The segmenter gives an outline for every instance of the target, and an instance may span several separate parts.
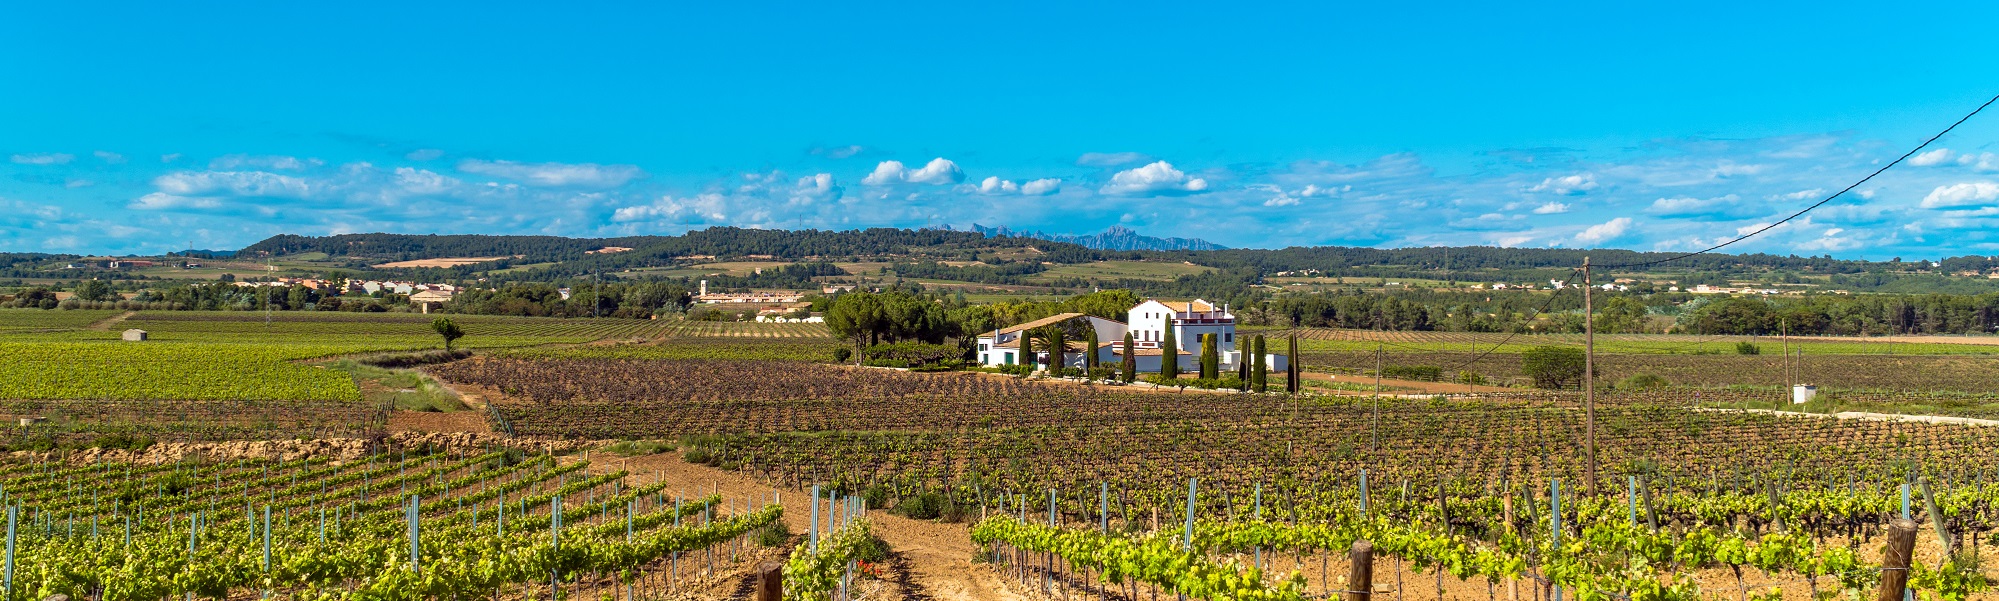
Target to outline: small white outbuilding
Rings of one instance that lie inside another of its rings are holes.
[[[122,334],[122,340],[127,341],[144,341],[148,339],[148,334],[145,330],[137,329],[127,329]]]

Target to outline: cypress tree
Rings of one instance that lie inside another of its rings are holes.
[[[1086,336],[1086,343],[1085,370],[1094,369],[1099,366],[1098,349],[1100,342],[1095,327],[1092,325],[1089,329]]]
[[[1289,351],[1287,359],[1287,380],[1286,389],[1288,393],[1298,393],[1302,383],[1300,379],[1301,370],[1298,360],[1298,353],[1297,338],[1295,334],[1289,337]]]
[[[1159,373],[1165,379],[1177,379],[1178,371],[1177,357],[1179,349],[1174,329],[1173,330],[1170,317],[1167,321],[1161,345],[1161,365]]]
[[[1134,353],[1134,335],[1128,331],[1123,339],[1122,360],[1122,378],[1125,383],[1135,382],[1136,377],[1136,363]]]
[[[1253,389],[1259,393],[1267,393],[1267,381],[1268,369],[1264,336],[1259,334],[1253,338],[1251,348],[1254,355],[1252,361],[1252,373]]]
[[[1219,378],[1218,352],[1215,333],[1201,335],[1201,360],[1200,378],[1210,380],[1214,380]]]
[[[1050,327],[1048,335],[1049,371],[1058,374],[1065,366],[1065,353],[1066,349],[1063,333],[1059,327]]]

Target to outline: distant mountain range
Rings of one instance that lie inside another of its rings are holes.
[[[1113,226],[1101,233],[1088,235],[1054,234],[1037,231],[1015,232],[1004,226],[990,228],[975,223],[971,226],[972,230],[991,237],[1022,237],[1074,244],[1097,250],[1131,251],[1138,250],[1161,251],[1200,250],[1223,250],[1228,248],[1198,238],[1157,237],[1142,235],[1135,231],[1121,226]]]

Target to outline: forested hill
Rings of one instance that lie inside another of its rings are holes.
[[[930,229],[916,230],[885,228],[845,231],[807,230],[776,230],[716,227],[674,236],[643,236],[612,238],[568,238],[545,236],[350,234],[321,237],[278,235],[247,247],[239,252],[251,255],[267,252],[280,255],[320,252],[330,255],[400,260],[419,258],[521,256],[527,262],[587,260],[594,269],[659,265],[690,257],[738,258],[761,257],[784,260],[915,255],[944,258],[974,258],[979,251],[1034,248],[1042,260],[1063,263],[1097,260],[1100,254],[1077,245],[1024,238],[988,238],[980,233]],[[589,254],[593,251],[611,247],[629,249],[622,252]]]
[[[1158,250],[1097,250],[1074,244],[1013,235],[992,236],[979,232],[941,229],[775,230],[716,227],[674,236],[642,236],[607,238],[572,238],[537,236],[354,234],[320,237],[280,235],[246,247],[240,253],[288,255],[317,252],[337,257],[395,260],[455,257],[521,257],[513,264],[552,263],[550,275],[668,265],[695,259],[711,260],[758,259],[784,261],[824,260],[981,261],[991,264],[1024,262],[1066,264],[1108,260],[1164,260],[1263,274],[1315,271],[1330,275],[1373,277],[1413,277],[1422,274],[1487,272],[1488,276],[1543,276],[1580,265],[1585,255],[1598,266],[1638,264],[1679,256],[1673,253],[1604,249],[1445,247],[1387,249],[1333,246],[1272,249]],[[1781,271],[1823,274],[1857,274],[1872,271],[1945,271],[1992,269],[1999,262],[1983,257],[1956,257],[1935,265],[1920,262],[1911,265],[1836,259],[1827,255],[1710,254],[1680,259],[1658,266],[1663,271],[1735,274]],[[614,253],[589,253],[609,247],[633,249]]]
[[[1198,238],[1156,237],[1143,235],[1133,230],[1119,226],[1113,226],[1098,234],[1084,235],[1052,234],[1038,231],[1016,232],[1003,226],[990,228],[973,223],[971,230],[994,237],[1021,237],[1076,244],[1092,249],[1122,251],[1142,250],[1163,251],[1197,250],[1216,250],[1228,248]]]

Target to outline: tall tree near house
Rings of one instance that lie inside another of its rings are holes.
[[[1088,320],[1084,319],[1088,326],[1086,337],[1086,346],[1084,362],[1086,371],[1097,368],[1099,364],[1098,351],[1099,339],[1094,325],[1088,324]]]
[[[1289,337],[1289,350],[1287,358],[1287,365],[1286,392],[1295,394],[1299,392],[1302,382],[1300,381],[1301,369],[1298,359],[1298,351],[1297,338],[1295,334]]]
[[[1066,350],[1064,333],[1058,324],[1048,326],[1046,337],[1049,356],[1048,371],[1059,374],[1066,364]]]
[[[1218,352],[1217,345],[1217,334],[1210,333],[1201,335],[1200,378],[1207,380],[1214,380],[1219,378]]]
[[[1125,383],[1130,383],[1136,380],[1136,364],[1134,352],[1134,335],[1128,331],[1124,337],[1122,351],[1122,378]]]
[[[1179,349],[1170,315],[1167,319],[1160,347],[1161,351],[1161,361],[1160,374],[1163,379],[1176,379],[1179,373],[1178,358]]]
[[[1263,335],[1259,334],[1253,338],[1251,347],[1254,354],[1252,362],[1252,372],[1253,388],[1258,394],[1267,392],[1268,363],[1265,353],[1265,340]]]

